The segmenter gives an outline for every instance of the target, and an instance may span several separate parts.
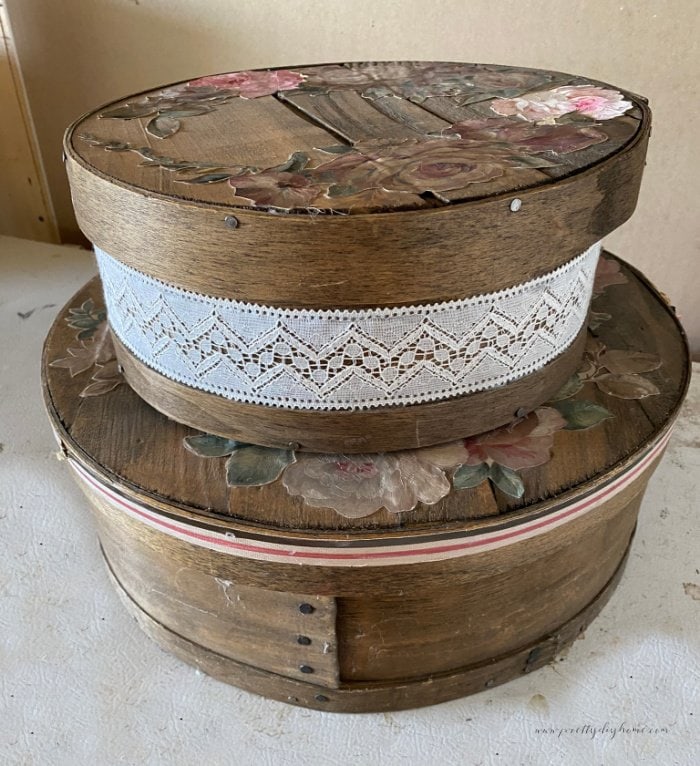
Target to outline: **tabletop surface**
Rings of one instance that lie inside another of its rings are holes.
[[[554,182],[608,158],[634,139],[649,114],[642,99],[605,84],[571,74],[505,66],[446,62],[368,62],[227,73],[201,77],[116,101],[80,119],[67,136],[66,151],[93,172],[132,188],[163,194],[173,202],[183,199],[262,209],[349,213],[428,208],[505,193]]]
[[[83,764],[249,764],[253,766],[342,765],[374,766],[410,762],[425,764],[619,765],[624,763],[689,766],[696,763],[699,713],[697,691],[700,674],[700,578],[697,559],[696,499],[700,472],[700,384],[695,379],[665,456],[651,483],[641,510],[639,526],[623,581],[600,617],[559,661],[520,679],[477,695],[426,709],[388,714],[344,715],[325,714],[266,700],[214,681],[165,653],[145,637],[121,605],[104,570],[88,505],[61,461],[40,398],[40,359],[42,342],[59,308],[96,271],[88,252],[0,237],[0,517],[3,551],[0,566],[0,693],[4,716],[0,745],[1,763],[79,766]]]

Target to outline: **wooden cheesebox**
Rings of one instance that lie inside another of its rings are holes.
[[[543,666],[576,638],[604,605],[619,580],[632,539],[644,489],[664,450],[689,380],[686,339],[671,309],[640,273],[606,255],[599,266],[584,359],[577,373],[543,406],[505,428],[435,448],[402,451],[389,455],[288,455],[279,478],[270,481],[269,468],[281,451],[226,443],[168,419],[146,404],[123,380],[110,346],[99,280],[92,280],[61,313],[46,340],[43,365],[45,402],[63,453],[91,504],[107,566],[117,590],[144,630],[163,646],[213,676],[255,692],[296,704],[331,711],[391,710],[431,704],[478,691]],[[407,508],[440,480],[449,482],[441,500]]]
[[[476,64],[395,62],[307,67],[217,75],[155,90],[113,103],[78,120],[65,135],[65,155],[78,222],[96,248],[119,359],[130,386],[152,406],[176,420],[214,434],[272,447],[325,452],[363,453],[421,447],[475,434],[504,424],[544,402],[573,373],[583,353],[586,315],[600,239],[626,220],[635,208],[650,127],[650,113],[643,99],[589,80],[555,72]]]

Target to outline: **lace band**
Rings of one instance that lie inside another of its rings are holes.
[[[590,301],[600,243],[557,269],[526,283],[494,293],[459,300],[418,306],[356,310],[299,310],[257,305],[192,293],[143,274],[96,249],[111,328],[123,344],[143,363],[174,381],[236,401],[303,410],[351,410],[435,401],[504,385],[539,369],[570,347],[584,323]]]

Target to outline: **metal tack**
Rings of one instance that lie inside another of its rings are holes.
[[[224,219],[225,225],[229,228],[234,229],[238,227],[239,223],[238,219],[232,215],[227,215]]]

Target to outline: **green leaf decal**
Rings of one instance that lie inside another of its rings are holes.
[[[185,437],[183,441],[184,445],[188,450],[201,457],[223,457],[231,454],[235,448],[241,445],[241,443],[227,438],[209,434],[202,434],[200,435]]]
[[[491,467],[489,473],[489,477],[496,487],[506,494],[512,497],[519,498],[523,496],[524,492],[524,485],[522,480],[518,473],[511,469],[495,463]]]
[[[618,398],[627,399],[640,399],[659,394],[660,390],[655,384],[641,375],[635,374],[610,374],[608,375],[600,375],[594,379],[600,390],[607,394]]]
[[[202,115],[213,111],[213,108],[202,105],[192,108],[160,108],[160,115],[166,116],[170,118],[183,118]]]
[[[388,97],[396,97],[396,94],[389,88],[385,86],[378,86],[365,89],[361,94],[362,97],[368,100],[376,100]]]
[[[269,448],[254,445],[240,445],[234,449],[226,464],[227,472],[227,485],[232,486],[257,486],[271,483],[279,477],[287,466],[295,461],[294,451],[288,450]]]
[[[211,184],[220,183],[227,180],[232,177],[232,173],[209,173],[189,178],[176,179],[175,183],[200,184]]]
[[[146,126],[146,130],[149,134],[161,139],[174,135],[180,129],[181,125],[179,120],[171,116],[159,115],[148,122]]]
[[[526,168],[532,168],[555,167],[557,163],[552,162],[541,157],[537,157],[529,155],[520,155],[509,158],[510,163],[513,167]]]
[[[326,147],[317,147],[319,151],[326,153],[339,155],[347,153],[353,151],[352,147],[344,144],[335,145]]]
[[[330,198],[349,196],[357,193],[358,189],[352,186],[346,185],[341,185],[333,184],[327,191],[327,196]]]
[[[660,367],[662,363],[661,359],[657,354],[626,350],[606,349],[600,356],[599,361],[601,366],[605,367],[610,373],[623,375],[626,374],[634,374],[654,371]]]
[[[69,319],[68,326],[78,329],[94,329],[99,324],[98,320],[89,316],[75,315]]]
[[[466,465],[462,465],[458,467],[453,476],[453,485],[456,490],[471,488],[476,487],[489,477],[489,467],[486,463],[482,463],[474,466]]]
[[[584,430],[592,427],[607,419],[615,416],[605,408],[600,405],[590,401],[582,400],[567,400],[563,401],[555,402],[553,406],[557,409],[567,422],[566,430]]]
[[[280,165],[270,168],[271,171],[276,172],[284,172],[297,173],[306,168],[310,160],[309,156],[304,152],[299,151],[291,154],[287,161]]]
[[[99,118],[122,119],[132,119],[149,116],[155,113],[156,109],[155,105],[149,102],[129,104],[100,113]]]
[[[573,374],[566,382],[549,400],[551,402],[558,402],[570,398],[580,391],[583,386],[583,383],[578,375],[579,374]]]

